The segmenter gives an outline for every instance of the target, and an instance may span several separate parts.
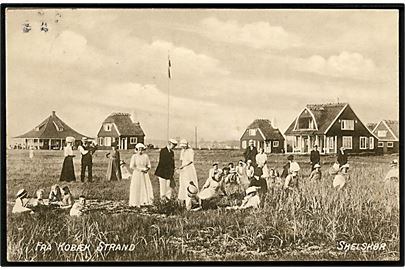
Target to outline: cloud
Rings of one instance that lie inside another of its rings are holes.
[[[358,78],[363,79],[371,77],[375,72],[376,68],[374,62],[370,59],[366,58],[359,53],[353,53],[344,51],[337,55],[333,55],[327,58],[318,55],[314,55],[308,58],[302,58],[294,59],[291,63],[292,68],[301,71],[336,77],[345,77]]]
[[[202,20],[200,24],[204,29],[205,34],[211,39],[231,43],[236,43],[256,49],[284,49],[292,47],[300,46],[299,38],[293,34],[288,32],[282,26],[273,26],[266,22],[261,21],[242,25],[235,21],[236,20],[222,21],[215,18],[211,17]]]

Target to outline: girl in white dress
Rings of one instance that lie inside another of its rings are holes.
[[[262,169],[262,177],[266,179],[267,180],[269,176],[269,171],[267,165],[267,154],[264,153],[264,149],[260,147],[259,152],[256,156],[256,163],[258,167]]]
[[[144,154],[143,151],[146,147],[141,143],[136,144],[136,152],[132,157],[130,163],[130,167],[133,171],[130,187],[129,205],[138,207],[146,205],[152,205],[153,201],[153,191],[150,179],[148,173],[151,167],[151,164],[148,155]]]
[[[184,202],[187,198],[187,188],[190,182],[193,182],[196,187],[198,187],[198,182],[196,170],[194,166],[194,150],[189,147],[188,142],[183,138],[180,142],[180,146],[182,149],[180,155],[181,166],[179,168],[179,186],[178,199]]]
[[[248,177],[246,171],[246,164],[242,161],[244,160],[240,160],[237,167],[236,168],[236,172],[239,179],[239,182],[245,190],[249,185],[251,183],[249,182]]]

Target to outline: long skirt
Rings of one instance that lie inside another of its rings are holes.
[[[60,179],[60,181],[65,181],[69,182],[72,181],[76,181],[75,172],[74,173],[73,157],[71,156],[66,156],[64,160],[61,174]]]
[[[106,177],[107,181],[115,181],[120,180],[122,179],[120,166],[119,165],[119,161],[116,159],[110,159],[108,163],[108,165]]]
[[[196,172],[195,168],[193,164],[190,164],[182,169],[180,172],[179,179],[179,184],[178,199],[181,200],[186,200],[187,196],[187,188],[191,181],[192,182],[193,182],[196,187],[198,187],[198,181]]]
[[[134,170],[131,181],[130,188],[129,205],[131,206],[135,206],[152,205],[154,196],[153,195],[153,191],[152,186],[149,175],[147,173],[143,173],[137,170]]]

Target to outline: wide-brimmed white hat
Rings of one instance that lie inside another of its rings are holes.
[[[69,143],[74,143],[75,142],[75,138],[70,136],[66,137],[66,142]]]
[[[83,141],[87,141],[89,139],[86,137],[82,137],[81,141],[82,140]]]
[[[291,163],[290,167],[290,171],[295,172],[293,171],[297,172],[301,169],[300,168],[298,164],[299,163],[294,162],[292,163]]]
[[[180,142],[180,146],[187,146],[188,144],[187,140],[185,139],[181,139]]]
[[[322,167],[318,164],[315,164],[314,167],[315,168],[319,168]]]
[[[137,148],[135,149],[140,149],[141,148],[145,149],[146,148],[144,144],[140,143],[137,143],[135,147]]]
[[[18,198],[23,197],[28,194],[27,193],[27,191],[25,189],[21,189],[17,192],[16,197]]]
[[[345,168],[348,168],[349,170],[349,164],[345,163],[347,164],[345,164],[340,167],[340,171],[341,170]]]
[[[246,189],[246,194],[249,195],[250,193],[257,192],[258,188],[259,189],[261,188],[256,186],[252,186]]]
[[[179,144],[178,143],[177,140],[171,138],[170,140],[169,138],[169,142],[175,145]]]
[[[187,187],[187,192],[192,195],[194,195],[198,193],[198,189],[193,183],[189,183],[191,184]]]

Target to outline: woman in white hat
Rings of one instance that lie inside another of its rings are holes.
[[[345,186],[347,179],[348,181],[349,176],[348,174],[349,164],[346,163],[340,167],[340,170],[337,175],[335,175],[333,182],[333,187],[336,188],[338,189],[336,190],[340,190]]]
[[[187,187],[190,182],[193,182],[196,187],[198,187],[198,182],[196,170],[194,166],[194,151],[189,146],[187,140],[183,139],[180,142],[180,146],[182,149],[180,153],[180,157],[181,165],[178,169],[179,169],[179,184],[178,199],[184,202],[187,198]]]
[[[153,191],[152,186],[148,172],[151,168],[151,164],[148,155],[144,153],[145,147],[142,143],[137,143],[135,149],[135,153],[132,157],[130,163],[130,167],[133,171],[130,187],[129,205],[139,207],[141,206],[152,205],[153,201]]]
[[[313,170],[310,175],[309,178],[310,181],[320,181],[322,177],[322,174],[320,170],[321,167],[320,164],[316,163],[313,167]]]
[[[75,140],[75,138],[73,137],[66,137],[66,145],[64,148],[64,156],[65,156],[60,177],[60,181],[65,181],[69,182],[72,181],[76,181],[75,173],[74,171],[73,158],[74,156],[72,147]]]
[[[32,209],[30,208],[29,207],[28,203],[29,201],[27,197],[28,195],[27,191],[25,189],[21,189],[17,192],[16,196],[16,200],[12,210],[12,213],[21,213],[28,212],[33,213]]]

